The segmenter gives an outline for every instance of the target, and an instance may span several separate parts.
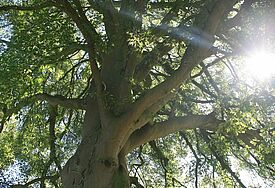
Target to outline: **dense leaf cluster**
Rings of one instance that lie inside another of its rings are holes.
[[[255,173],[259,181],[265,178],[267,187],[274,183],[275,169],[275,142],[274,137],[275,109],[274,80],[263,83],[242,76],[242,64],[250,49],[266,45],[273,50],[274,36],[270,35],[274,30],[275,26],[270,23],[275,14],[273,4],[269,1],[236,1],[234,8],[224,17],[216,35],[201,37],[201,32],[206,26],[206,20],[216,1],[206,0],[111,1],[116,10],[120,10],[118,22],[110,17],[104,17],[101,11],[103,1],[67,1],[75,9],[79,8],[76,2],[80,3],[94,33],[93,57],[101,72],[105,71],[104,58],[114,52],[116,65],[112,67],[104,85],[104,106],[116,115],[123,113],[126,105],[140,98],[153,88],[170,78],[184,62],[182,60],[190,46],[208,47],[214,39],[213,50],[209,52],[209,57],[200,62],[191,72],[187,81],[176,90],[174,98],[166,103],[158,112],[150,114],[152,123],[158,123],[177,117],[196,114],[205,115],[214,112],[216,117],[224,122],[214,129],[194,129],[181,131],[140,146],[128,155],[129,175],[139,178],[139,183],[132,186],[159,187],[235,187],[244,185],[243,176],[239,176],[238,172]],[[0,187],[21,184],[44,187],[61,187],[60,179],[56,176],[66,162],[70,158],[80,142],[84,111],[80,109],[67,109],[61,106],[54,106],[44,100],[33,100],[33,96],[44,93],[59,97],[84,99],[88,96],[95,97],[95,92],[92,87],[94,74],[91,70],[88,60],[89,47],[84,33],[71,17],[57,6],[50,6],[42,9],[38,8],[30,11],[18,10],[1,11],[0,22],[0,119],[5,128],[0,136]],[[114,74],[124,69],[125,62],[136,64],[132,61],[137,61],[135,69],[127,81],[131,91],[130,95],[122,99],[118,97],[116,89],[109,85],[109,79],[117,87],[115,80],[119,80],[122,75]],[[13,5],[32,7],[48,1],[2,1],[0,6]],[[131,60],[131,54],[136,58]],[[13,168],[19,170],[13,173]]]

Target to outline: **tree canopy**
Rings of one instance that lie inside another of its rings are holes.
[[[275,183],[275,71],[263,80],[258,79],[259,75],[268,73],[258,71],[256,76],[245,68],[253,66],[248,59],[260,51],[275,53],[275,5],[273,0],[1,0],[0,5],[0,181],[0,187],[98,187],[212,187],[272,187]],[[105,170],[107,174],[99,180],[91,175]],[[273,70],[271,64],[262,64],[262,68]],[[74,174],[74,169],[81,169],[79,173]],[[112,178],[112,185],[106,184]],[[127,180],[121,178],[126,173]],[[267,61],[263,58],[256,61]]]

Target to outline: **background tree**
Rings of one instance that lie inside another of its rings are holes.
[[[0,98],[1,113],[0,172],[0,187],[94,187],[98,188],[149,187],[244,187],[248,186],[239,175],[245,169],[256,174],[257,180],[265,179],[266,188],[274,183],[274,100],[274,80],[272,85],[272,79],[260,81],[244,76],[247,72],[243,71],[243,60],[256,49],[267,48],[273,51],[274,11],[273,1],[264,0],[127,0],[25,0],[20,1],[2,0],[0,4],[1,17]]]

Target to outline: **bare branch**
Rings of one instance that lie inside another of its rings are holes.
[[[49,169],[53,162],[55,162],[59,170],[61,170],[61,167],[59,162],[58,161],[56,154],[55,142],[56,138],[55,131],[56,118],[58,114],[58,108],[57,106],[49,105],[49,114],[50,116],[48,121],[49,123],[49,137],[50,155],[49,159],[47,162],[44,168],[42,173],[42,177],[44,177],[46,176]],[[40,187],[45,187],[45,180],[41,180],[40,183]]]
[[[130,137],[123,149],[126,155],[128,153],[137,147],[152,140],[154,140],[182,130],[199,128],[204,129],[215,129],[219,124],[223,122],[224,121],[218,120],[210,114],[211,115],[196,115],[181,117],[176,117],[163,122],[157,123],[153,125],[148,124],[140,129],[136,130]]]
[[[50,161],[54,161],[58,169],[61,170],[61,166],[56,152],[56,144],[55,146],[56,137],[55,128],[56,120],[58,113],[58,106],[54,106],[50,105],[49,109],[50,113],[49,124],[49,136],[50,154]],[[45,169],[45,176],[47,172]],[[49,166],[50,168],[50,164],[47,169],[48,170]],[[53,162],[49,162],[49,164],[51,163]]]
[[[156,37],[161,37],[165,35],[171,36],[170,37],[161,42],[157,42],[156,45],[151,52],[144,56],[144,57],[141,62],[137,67],[135,73],[135,77],[137,81],[141,81],[144,80],[150,71],[152,67],[160,61],[160,58],[167,54],[172,48],[173,50],[173,45],[169,44],[171,43],[173,39],[180,40],[187,39],[180,34],[178,33],[185,33],[187,28],[186,26],[183,31],[183,26],[186,21],[184,17],[178,27],[174,28],[174,27],[168,29],[168,23],[177,15],[179,11],[182,7],[186,7],[188,1],[181,2],[177,0],[174,2],[169,3],[171,7],[171,8],[167,14],[162,18],[160,25],[158,25],[152,28],[152,34]]]
[[[161,57],[162,57],[166,54],[173,48],[172,45],[169,44],[169,40],[171,39],[167,39],[162,42],[157,43],[157,44],[151,52],[144,56],[140,63],[136,66],[134,77],[137,82],[143,81],[146,77],[150,71],[153,66],[154,65],[158,63],[156,62],[159,62]]]
[[[85,100],[81,99],[69,99],[63,96],[58,95],[54,96],[44,93],[42,94],[40,94],[34,95],[34,100],[38,99],[39,100],[44,100],[48,102],[52,105],[55,106],[55,105],[59,105],[65,108],[78,109],[86,109],[86,107]]]
[[[149,144],[153,151],[156,153],[157,157],[159,160],[163,169],[165,172],[166,174],[167,170],[167,167],[169,160],[162,151],[157,145],[156,141],[154,140],[153,140],[149,142]]]
[[[64,59],[69,58],[67,57],[78,52],[82,50],[83,51],[88,51],[87,46],[88,45],[82,44],[73,43],[67,46],[62,46],[58,47],[58,52],[57,52],[53,55],[47,57],[48,59],[53,60],[60,59]],[[60,52],[59,49],[62,49]]]

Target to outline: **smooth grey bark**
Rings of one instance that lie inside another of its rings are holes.
[[[110,158],[106,158],[106,144],[109,144],[108,139],[110,138],[102,130],[99,113],[96,107],[96,102],[89,102],[87,110],[85,116],[82,135],[83,139],[76,152],[69,160],[64,167],[61,173],[61,177],[64,188],[125,188],[129,187],[129,179],[124,158],[124,156],[119,156],[117,155]]]

